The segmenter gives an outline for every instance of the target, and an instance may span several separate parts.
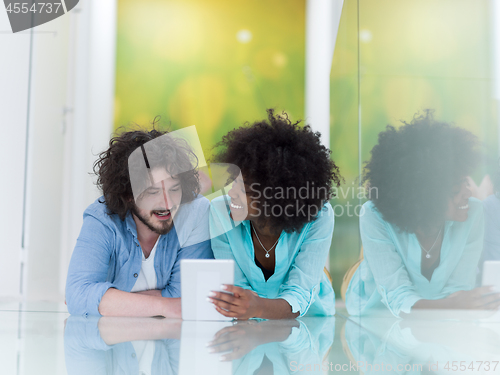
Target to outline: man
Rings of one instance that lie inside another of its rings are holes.
[[[180,286],[180,260],[188,258],[213,258],[209,240],[208,219],[209,201],[199,195],[200,187],[195,163],[196,157],[187,143],[166,133],[153,130],[125,132],[111,140],[109,149],[100,154],[94,166],[98,186],[104,194],[85,210],[82,228],[73,253],[68,272],[66,295],[68,309],[71,314],[119,316],[154,316],[181,317]]]

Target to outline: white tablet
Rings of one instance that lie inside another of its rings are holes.
[[[232,320],[232,318],[225,317],[216,310],[213,304],[207,301],[208,296],[211,291],[220,291],[221,284],[234,284],[234,260],[199,259],[185,259],[181,261],[181,290],[182,320],[194,320],[217,321]]]
[[[494,286],[495,290],[500,292],[500,261],[485,261],[483,266],[482,285],[485,286]]]

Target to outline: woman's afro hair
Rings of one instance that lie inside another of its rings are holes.
[[[448,203],[459,183],[467,176],[472,173],[480,158],[477,138],[469,131],[434,120],[432,111],[428,110],[422,115],[415,115],[410,123],[403,122],[403,126],[396,128],[389,125],[378,135],[378,143],[371,151],[371,158],[364,168],[364,179],[370,190],[370,198],[385,220],[405,231],[412,233],[440,223],[445,220]]]
[[[267,109],[268,119],[232,130],[215,146],[216,154],[211,160],[218,163],[230,163],[239,167],[245,183],[255,194],[260,193],[259,206],[261,210],[259,221],[278,231],[283,230],[287,232],[300,231],[305,224],[315,219],[326,201],[332,197],[333,185],[339,186],[342,178],[338,167],[330,157],[331,152],[320,142],[320,132],[313,132],[310,126],[299,126],[299,122],[292,123],[286,114],[276,115],[273,109]],[[265,198],[262,193],[265,188],[267,193]],[[288,215],[284,212],[288,205]],[[263,209],[265,203],[268,209]]]

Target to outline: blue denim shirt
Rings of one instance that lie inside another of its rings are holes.
[[[131,213],[127,214],[125,220],[121,220],[117,215],[108,215],[106,205],[102,196],[86,209],[83,216],[83,225],[70,261],[66,286],[66,301],[70,314],[87,315],[100,315],[98,308],[102,297],[109,288],[130,292],[135,284],[142,265],[142,251],[137,236],[137,229]],[[208,217],[210,204],[206,198],[200,196],[193,201],[180,207],[176,217],[184,216],[184,219],[175,221],[176,225],[170,232],[160,237],[154,262],[158,289],[162,289],[162,297],[181,297],[180,278],[180,259],[212,259],[213,255],[209,238]],[[182,226],[176,224],[181,222]]]

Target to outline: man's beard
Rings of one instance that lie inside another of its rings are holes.
[[[173,222],[172,215],[170,220],[168,221],[160,222],[161,226],[158,228],[154,227],[148,220],[148,218],[143,217],[138,211],[136,204],[132,209],[132,213],[145,225],[152,231],[160,235],[164,235],[168,233],[173,227]]]

